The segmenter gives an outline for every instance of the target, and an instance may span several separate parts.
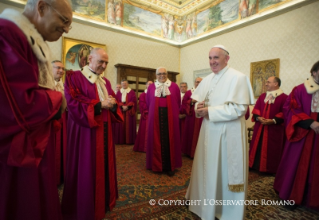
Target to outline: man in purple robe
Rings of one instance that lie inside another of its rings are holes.
[[[64,112],[59,120],[59,122],[61,125],[61,129],[55,133],[55,145],[56,167],[56,177],[57,185],[59,185],[63,183],[65,171],[66,154],[67,136],[66,128],[67,120],[67,111],[64,111]],[[64,86],[62,80],[63,74],[64,76],[64,70],[65,72],[64,66],[61,61],[57,60],[55,60],[51,62],[53,69],[53,74],[56,91],[60,91],[63,95],[64,97]],[[64,106],[66,107],[66,103]]]
[[[147,135],[146,168],[158,172],[167,171],[169,176],[174,175],[176,168],[180,168],[182,165],[182,160],[180,142],[179,117],[178,118],[181,102],[180,97],[180,91],[176,83],[170,81],[167,77],[167,72],[166,68],[161,67],[156,69],[156,76],[157,80],[152,84],[148,88],[146,99],[147,106],[149,110],[147,127],[148,133]]]
[[[115,135],[115,144],[132,144],[135,142],[136,136],[136,113],[137,101],[135,91],[130,88],[127,80],[122,80],[121,84],[122,88],[117,92],[116,97],[117,100],[122,111],[123,116],[124,118],[124,122],[117,125],[117,129]]]
[[[286,200],[294,200],[295,205],[302,205],[319,210],[319,174],[318,176],[319,170],[319,120],[318,116],[319,108],[318,102],[319,98],[319,60],[313,66],[310,72],[311,76],[302,84],[295,87],[285,102],[283,110],[286,121],[286,131],[287,139],[281,161],[279,165],[274,184],[275,191],[279,193],[279,198]]]
[[[82,71],[71,71],[67,72],[65,87],[65,95],[67,100],[68,112],[68,136],[67,151],[66,170],[63,196],[62,201],[62,213],[64,219],[104,219],[106,211],[115,207],[116,200],[118,196],[117,183],[115,153],[115,147],[113,142],[111,124],[112,120],[123,121],[123,117],[114,97],[115,95],[108,80],[102,76],[108,63],[108,56],[104,50],[100,48],[94,48],[89,55],[89,66],[85,66]]]
[[[268,78],[265,85],[267,92],[260,95],[252,112],[253,114],[252,121],[255,122],[252,140],[250,144],[249,163],[249,167],[261,172],[276,173],[280,162],[286,137],[285,134],[285,129],[283,125],[284,121],[283,111],[283,107],[287,97],[280,88],[281,80],[277,77],[273,76]]]
[[[141,115],[140,119],[138,132],[133,149],[134,151],[145,152],[146,152],[146,139],[148,130],[146,129],[148,116],[148,110],[146,102],[146,98],[147,90],[148,86],[154,83],[152,81],[148,81],[146,84],[146,87],[145,92],[142,93],[139,98],[139,110]]]
[[[184,97],[186,92],[187,92],[188,87],[186,82],[181,82],[180,85],[181,104],[179,115],[180,123],[180,137],[182,141],[183,137],[182,137],[184,133],[185,127],[185,123],[186,113],[184,107],[183,109],[182,101]]]
[[[61,0],[62,1],[53,1],[49,4],[43,1],[33,1],[28,2],[22,14],[12,9],[5,9],[0,16],[0,98],[1,102],[0,117],[0,219],[51,220],[57,220],[62,219],[56,184],[55,171],[54,133],[59,127],[59,123],[55,120],[61,117],[62,92],[54,91],[54,82],[51,63],[51,52],[46,41],[57,41],[64,32],[68,33],[72,19],[72,10],[69,2]]]
[[[191,158],[194,158],[195,150],[196,148],[200,130],[203,118],[197,118],[194,110],[194,106],[196,102],[196,100],[192,99],[191,96],[199,84],[202,80],[202,78],[198,77],[195,80],[194,87],[186,92],[182,102],[182,106],[181,109],[184,109],[185,113],[186,113],[185,126],[184,132],[182,136],[181,142],[182,148],[182,152]]]

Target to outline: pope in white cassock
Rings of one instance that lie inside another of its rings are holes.
[[[246,75],[228,66],[229,54],[226,48],[222,45],[216,45],[210,50],[209,55],[210,65],[213,73],[204,78],[192,95],[192,99],[197,100],[195,107],[196,117],[204,117],[200,132],[192,168],[190,183],[186,195],[186,199],[191,200],[189,210],[193,212],[205,220],[224,219],[243,219],[245,210],[244,201],[246,197],[248,178],[248,148],[246,142],[246,136],[245,115],[248,105],[254,104],[254,97],[249,79]]]

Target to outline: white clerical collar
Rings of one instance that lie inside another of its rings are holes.
[[[154,83],[156,88],[160,87],[160,86],[164,85],[168,87],[172,86],[171,85],[171,81],[168,79],[167,78],[166,82],[162,83],[158,82],[158,80],[154,80],[156,81]]]
[[[307,79],[304,83],[306,90],[308,94],[312,94],[319,90],[319,86],[314,80],[312,76],[309,78],[307,78]]]
[[[144,92],[147,93],[147,89],[145,89]]]
[[[166,81],[167,82],[161,83],[156,80],[154,83],[156,88],[155,91],[155,97],[165,97],[171,94],[169,88],[171,86],[171,82],[168,78]]]
[[[87,80],[93,84],[99,79],[100,80],[105,84],[106,84],[105,80],[103,79],[102,74],[99,75],[95,73],[94,72],[88,65],[86,65],[81,72],[85,76]]]
[[[124,91],[126,94],[130,92],[131,91],[131,87],[130,89],[129,87],[125,89],[121,88],[120,91],[123,95]]]
[[[283,92],[279,87],[279,89],[271,91],[267,91],[266,96],[264,100],[265,103],[269,102],[270,105],[272,102],[272,105],[275,101],[276,97],[281,96],[279,95],[283,94]]]

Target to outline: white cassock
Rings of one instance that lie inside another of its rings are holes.
[[[254,103],[254,97],[249,79],[246,75],[227,66],[217,74],[213,73],[203,79],[192,95],[191,98],[201,102],[206,99],[208,107],[208,117],[203,120],[197,145],[192,168],[190,183],[186,195],[186,199],[201,201],[189,204],[189,210],[193,212],[205,220],[214,220],[215,218],[232,220],[243,219],[245,209],[244,202],[240,203],[241,200],[245,200],[246,196],[248,179],[248,148],[246,145],[246,135],[245,114],[247,110],[247,106]],[[229,200],[234,201],[236,205],[214,205],[218,199],[224,201]]]

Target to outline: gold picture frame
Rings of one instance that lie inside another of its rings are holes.
[[[106,45],[80,40],[64,37],[63,36],[62,43],[62,63],[63,63],[66,70],[81,70],[84,66],[88,64],[88,56],[93,48],[101,48],[105,50],[106,50]]]
[[[253,91],[255,98],[258,98],[262,93],[266,92],[265,84],[268,78],[272,76],[280,77],[279,76],[280,64],[280,60],[278,57],[277,59],[265,60],[264,61],[252,62],[250,66],[250,78]]]

